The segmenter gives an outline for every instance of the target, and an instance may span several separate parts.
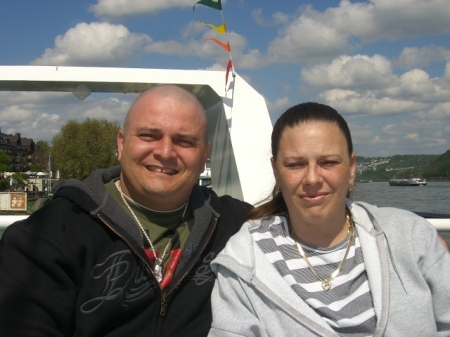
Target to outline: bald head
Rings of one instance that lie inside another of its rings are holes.
[[[199,177],[204,168],[210,152],[210,145],[207,139],[207,125],[206,114],[203,107],[194,95],[188,91],[176,85],[162,85],[151,88],[140,94],[130,108],[125,120],[123,129],[119,131],[117,139],[118,149],[118,158],[122,166],[120,184],[122,192],[137,202],[151,209],[165,211],[177,209],[187,202],[194,186],[198,184]]]
[[[196,111],[197,109],[205,128],[205,139],[207,138],[206,131],[206,126],[207,120],[206,113],[202,105],[199,101],[196,96],[189,91],[177,85],[167,84],[152,87],[141,93],[132,104],[125,118],[123,130],[127,130],[127,125],[130,119],[141,110],[143,105],[159,104],[159,102],[170,101],[174,101],[187,106],[193,106]]]

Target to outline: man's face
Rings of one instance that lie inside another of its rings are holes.
[[[122,165],[121,184],[123,192],[139,203],[153,209],[162,211],[176,209],[187,201],[193,187],[197,182],[209,155],[210,146],[206,139],[206,118],[201,108],[192,101],[182,101],[169,96],[162,97],[150,94],[135,103],[130,112],[123,130],[118,133],[118,158]]]

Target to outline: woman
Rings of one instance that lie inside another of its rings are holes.
[[[305,103],[289,108],[276,122],[272,135],[272,165],[276,183],[271,200],[252,210],[248,220],[212,263],[217,278],[212,297],[213,321],[209,336],[442,336],[450,336],[450,284],[446,281],[450,274],[450,257],[438,240],[437,232],[426,220],[407,211],[391,208],[380,208],[361,202],[354,202],[346,198],[355,180],[356,160],[347,123],[335,110],[325,105],[314,103]]]

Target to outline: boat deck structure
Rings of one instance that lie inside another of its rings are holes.
[[[64,92],[74,95],[80,99],[86,99],[90,93],[118,93],[123,94],[132,93],[137,94],[153,86],[164,84],[177,84],[192,92],[200,101],[205,109],[208,120],[208,136],[211,143],[210,165],[211,179],[211,187],[220,195],[227,194],[255,205],[269,195],[274,185],[274,180],[270,163],[270,138],[272,127],[270,116],[264,98],[241,77],[237,73],[230,77],[229,83],[225,86],[225,72],[221,71],[124,68],[39,66],[0,66],[0,91],[27,92]],[[426,217],[438,230],[450,231],[450,215],[438,219],[430,215]],[[27,216],[19,215],[0,216],[0,229]]]

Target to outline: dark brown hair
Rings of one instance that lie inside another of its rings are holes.
[[[273,128],[271,139],[271,149],[273,158],[276,161],[279,149],[279,145],[281,137],[285,129],[289,127],[292,128],[300,124],[310,122],[322,122],[333,123],[337,125],[346,139],[348,153],[351,158],[353,151],[353,144],[349,128],[347,123],[341,115],[334,109],[326,105],[311,102],[296,105],[290,108],[283,113],[276,122]],[[265,200],[268,200],[248,213],[247,220],[256,219],[283,212],[287,212],[287,207],[284,199],[276,185],[270,196]]]

